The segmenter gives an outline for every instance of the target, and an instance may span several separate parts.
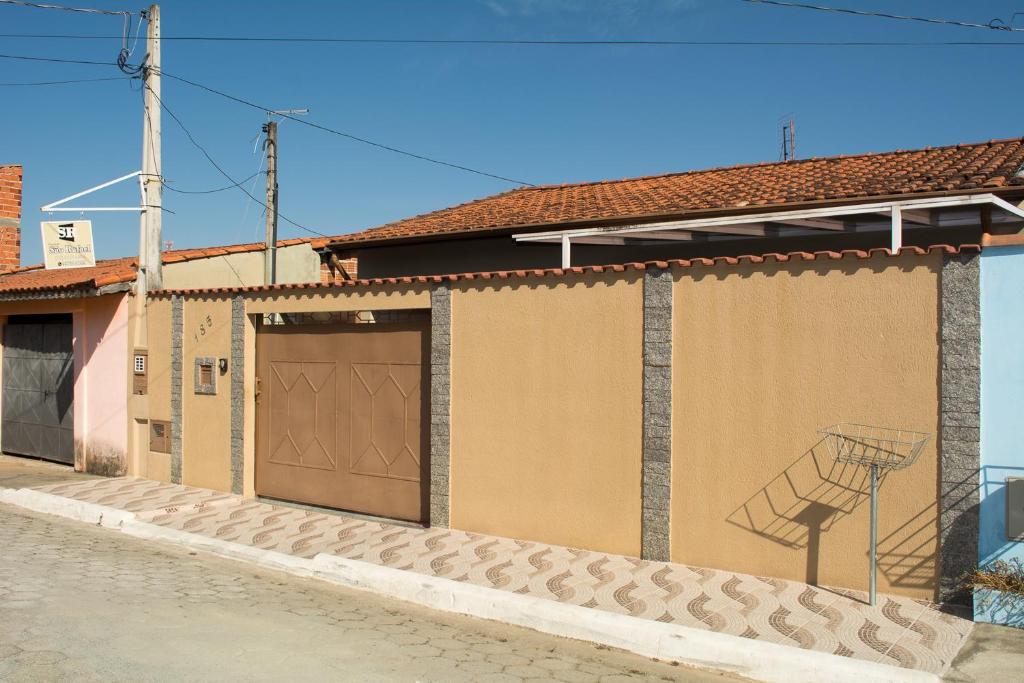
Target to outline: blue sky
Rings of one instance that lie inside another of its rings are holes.
[[[309,107],[313,121],[393,146],[533,183],[559,183],[660,173],[778,159],[778,119],[796,114],[799,156],[819,156],[974,141],[1023,135],[1018,65],[1024,49],[1013,46],[896,48],[441,46],[166,42],[163,69],[275,108]],[[163,35],[266,35],[400,38],[593,39],[1008,41],[1024,35],[751,5],[737,0],[397,0],[318,2],[170,1],[162,3]],[[142,95],[125,80],[44,87],[0,87],[0,163],[24,164],[23,263],[41,261],[38,206],[139,168]],[[326,235],[364,228],[509,189],[512,185],[396,155],[284,121],[280,130],[281,213]],[[262,154],[254,148],[264,114],[165,78],[163,98],[216,160],[239,180],[257,172]],[[177,248],[262,239],[262,208],[236,189],[209,195],[165,194],[164,238]],[[118,18],[0,6],[0,33],[121,34]],[[1007,21],[1020,3],[1000,0],[970,2],[829,0],[834,5],[985,22],[997,16]],[[180,189],[208,189],[228,184],[164,115],[164,175]],[[0,38],[0,53],[107,61],[115,58],[121,41]],[[0,83],[117,76],[115,67],[33,63],[0,59]],[[91,213],[98,255],[108,257],[136,253],[138,223],[135,214]],[[96,195],[91,203],[131,204],[138,200],[134,185]],[[136,11],[142,2],[78,0],[83,6]],[[309,235],[281,220],[280,237]]]

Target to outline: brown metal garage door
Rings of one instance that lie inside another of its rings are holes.
[[[414,314],[376,316],[376,322],[344,322],[316,323],[308,316],[268,317],[257,331],[257,370],[259,393],[257,399],[256,493],[261,496],[412,521],[427,521],[427,502],[428,404],[423,394],[429,378],[429,314]]]

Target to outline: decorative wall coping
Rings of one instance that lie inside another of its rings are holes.
[[[472,272],[455,274],[359,279],[350,281],[297,283],[240,287],[184,289],[166,289],[151,293],[153,297],[174,296],[225,295],[245,293],[263,293],[318,290],[334,291],[344,288],[420,284],[430,285],[448,282],[505,280],[514,279],[560,277],[583,274],[620,273],[630,271],[642,272],[649,268],[667,269],[701,267],[724,267],[751,264],[825,260],[833,261],[854,260],[868,260],[881,257],[924,256],[935,253],[951,255],[962,253],[980,253],[981,245],[967,244],[957,246],[938,244],[926,248],[913,246],[902,248],[894,252],[885,248],[860,250],[772,253],[726,257],[682,259],[562,268]]]

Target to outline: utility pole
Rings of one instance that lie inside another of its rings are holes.
[[[263,131],[266,135],[266,200],[265,271],[264,285],[276,284],[276,252],[278,224],[278,193],[277,170],[277,123],[270,119],[263,127]]]
[[[146,58],[143,70],[144,115],[143,124],[142,184],[145,208],[140,217],[140,245],[137,296],[144,297],[146,292],[162,288],[161,232],[162,228],[162,180],[161,141],[161,70],[160,17],[160,5],[152,4],[147,12],[147,39]]]
[[[266,136],[265,148],[267,157],[266,162],[266,218],[264,280],[265,285],[276,284],[276,257],[279,207],[279,188],[277,176],[278,158],[278,124],[272,118],[276,115],[283,115],[289,117],[296,115],[305,115],[310,111],[306,108],[268,111],[268,122],[261,128]]]

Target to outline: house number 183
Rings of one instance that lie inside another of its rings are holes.
[[[212,315],[207,315],[198,326],[197,330],[194,333],[194,340],[198,343],[202,337],[204,337],[212,328],[213,324]]]

